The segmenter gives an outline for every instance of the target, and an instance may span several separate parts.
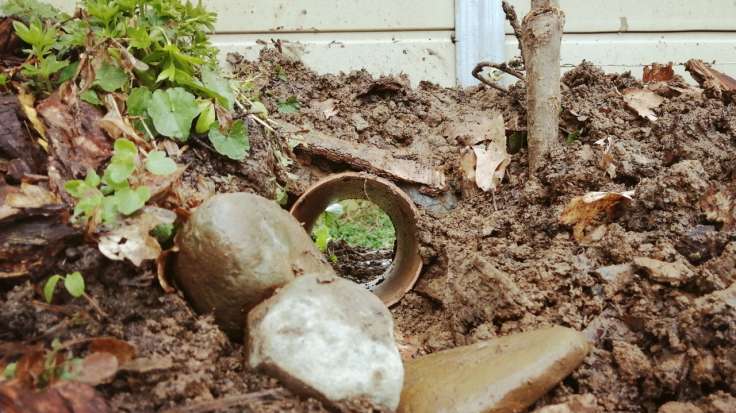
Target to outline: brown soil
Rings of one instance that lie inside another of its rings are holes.
[[[384,280],[383,276],[391,264],[394,254],[392,250],[384,249],[373,249],[357,246],[351,246],[343,240],[336,241],[338,242],[331,241],[325,254],[331,263],[338,275],[369,287],[377,286]]]
[[[467,119],[502,112],[508,133],[524,130],[523,90],[514,86],[508,96],[483,87],[454,91],[423,82],[412,90],[404,79],[374,79],[365,72],[319,76],[269,50],[257,63],[239,62],[236,71],[251,78],[274,119],[325,132],[336,137],[392,150],[396,157],[423,161],[445,169],[452,192],[443,208],[421,208],[421,236],[425,269],[417,285],[393,310],[403,356],[413,357],[506,334],[557,324],[584,330],[596,345],[581,367],[537,403],[536,407],[562,402],[574,395],[591,394],[601,411],[654,412],[668,401],[686,401],[706,412],[736,412],[736,304],[718,292],[736,282],[736,234],[733,225],[706,212],[705,195],[721,190],[721,208],[733,208],[736,171],[736,104],[687,95],[670,97],[658,110],[656,123],[641,118],[626,108],[620,90],[642,85],[630,75],[606,75],[588,64],[576,68],[564,76],[562,127],[570,132],[583,130],[578,140],[567,144],[563,134],[539,180],[528,179],[525,149],[513,155],[506,177],[496,195],[460,190],[459,155],[462,145],[452,132]],[[82,270],[90,292],[108,316],[102,319],[82,301],[70,300],[63,307],[42,305],[39,293],[40,278],[19,284],[4,283],[0,303],[0,340],[49,342],[56,337],[63,341],[92,336],[114,336],[134,343],[140,356],[174,361],[167,367],[147,373],[123,372],[110,384],[98,386],[116,411],[149,412],[221,399],[226,402],[248,393],[277,388],[229,409],[222,403],[197,411],[325,412],[320,402],[294,397],[274,380],[244,369],[242,344],[229,342],[208,316],[196,316],[178,294],[164,294],[158,286],[152,264],[142,269],[105,260],[91,245],[70,246],[52,272]],[[291,201],[320,176],[348,168],[297,153],[299,161],[289,165],[280,160],[280,151],[289,153],[286,142],[251,123],[252,157],[242,165],[214,155],[204,142],[193,144],[182,159],[190,164],[179,192],[192,203],[214,192],[246,190],[274,198],[279,185],[288,188]],[[635,191],[634,201],[605,223],[598,235],[580,244],[572,236],[570,227],[559,224],[559,215],[572,198],[590,191]],[[600,267],[627,263],[637,256],[682,263],[696,275],[681,284],[656,282],[640,270],[609,278],[595,271]],[[521,294],[476,268],[477,259],[491,264],[516,284]],[[302,105],[298,114],[278,114],[275,104],[294,95]],[[605,148],[593,142],[611,137],[610,166],[601,164]],[[277,65],[286,73],[286,79],[279,78]]]

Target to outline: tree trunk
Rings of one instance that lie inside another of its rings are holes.
[[[524,19],[522,25],[522,41],[523,58],[527,73],[527,111],[529,162],[530,175],[534,175],[546,163],[551,146],[557,144],[558,138],[559,117],[561,106],[560,77],[560,48],[564,22],[564,15],[557,0],[532,0],[532,9]]]

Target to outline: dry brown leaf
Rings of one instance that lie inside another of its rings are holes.
[[[44,150],[48,150],[48,143],[46,139],[46,129],[44,125],[40,120],[37,112],[34,106],[35,100],[32,94],[28,94],[24,89],[20,89],[17,98],[26,117],[31,123],[34,129],[42,138],[39,142],[44,149]]]
[[[177,215],[172,211],[155,207],[146,207],[144,210],[113,231],[102,236],[99,241],[98,247],[102,254],[110,259],[119,261],[127,259],[135,265],[140,266],[143,261],[158,258],[162,251],[157,239],[149,234],[159,224],[174,224]]]
[[[495,192],[504,177],[506,168],[510,162],[510,157],[506,152],[505,143],[502,149],[497,145],[489,144],[487,148],[479,145],[472,148],[476,156],[476,168],[475,172],[476,184],[485,192],[491,191]]]
[[[12,192],[6,195],[5,200],[5,205],[15,208],[21,209],[28,208],[40,208],[44,206],[51,205],[60,204],[60,201],[57,196],[45,188],[39,186],[26,183],[21,183],[20,190],[17,192]]]
[[[136,131],[128,121],[127,118],[123,118],[113,95],[108,93],[103,100],[108,111],[107,113],[102,119],[98,120],[98,125],[112,138],[116,139],[124,135],[137,142],[141,141],[141,139]]]
[[[324,101],[319,102],[315,105],[317,109],[324,115],[325,119],[329,119],[334,116],[339,112],[335,107],[337,101],[334,99],[328,99]]]
[[[628,107],[636,111],[638,115],[651,121],[656,121],[657,117],[653,109],[661,105],[665,100],[665,98],[648,89],[634,88],[628,88],[623,91],[623,98]]]
[[[666,65],[655,63],[649,66],[644,66],[643,71],[643,83],[658,82],[667,82],[673,79],[674,75],[673,65],[670,61],[670,63]]]
[[[24,385],[16,380],[0,383],[0,411],[5,413],[108,413],[112,411],[103,397],[92,387],[82,383],[66,381],[58,382],[47,388],[39,391]]]
[[[79,365],[72,370],[74,376],[74,380],[78,382],[94,386],[112,381],[119,369],[119,362],[115,355],[105,352],[92,353],[85,357]]]
[[[611,192],[591,192],[584,195],[573,198],[562,213],[560,217],[560,223],[567,225],[574,225],[573,233],[575,238],[578,242],[586,240],[585,231],[589,225],[595,222],[601,214],[606,213],[609,217],[613,215],[615,209],[619,204],[628,202],[633,198],[634,191],[624,192],[625,193]]]
[[[89,349],[90,353],[97,353],[102,352],[114,355],[117,359],[120,366],[131,361],[135,357],[136,351],[135,347],[129,343],[125,341],[110,337],[102,337],[100,338],[96,338],[91,341],[89,345]]]

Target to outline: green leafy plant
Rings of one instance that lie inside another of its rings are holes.
[[[111,225],[115,223],[119,215],[131,215],[144,207],[151,195],[149,188],[142,185],[131,187],[133,175],[140,169],[138,149],[132,141],[125,139],[117,139],[114,144],[114,150],[113,155],[101,178],[93,171],[89,171],[84,180],[69,180],[65,185],[65,190],[77,200],[74,212],[74,219],[82,218]],[[165,176],[174,173],[177,168],[176,163],[161,151],[153,151],[146,156],[145,169],[154,175]]]
[[[241,120],[237,120],[232,125],[227,134],[223,134],[217,124],[213,125],[209,132],[209,138],[216,150],[233,160],[243,160],[250,149],[250,145],[248,135],[248,131],[245,126],[245,123]]]
[[[58,282],[63,280],[65,289],[72,297],[77,298],[82,297],[85,293],[85,282],[80,272],[74,272],[64,276],[57,274],[48,278],[44,284],[43,289],[43,295],[46,302],[51,303],[53,299]]]
[[[574,142],[579,140],[582,133],[582,130],[577,130],[570,133],[566,136],[565,143],[570,144]]]
[[[327,251],[330,241],[343,240],[350,245],[373,249],[384,249],[393,247],[395,240],[395,233],[393,224],[387,214],[379,207],[369,201],[348,199],[329,206],[318,218],[312,230],[312,236],[318,248],[323,252]]]
[[[300,104],[295,96],[291,96],[284,101],[280,101],[277,103],[278,111],[281,113],[294,113],[298,112],[300,108]]]

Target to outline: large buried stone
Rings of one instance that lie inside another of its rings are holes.
[[[248,333],[247,348],[249,364],[278,378],[294,391],[319,398],[334,408],[347,411],[350,404],[366,402],[379,409],[394,411],[399,401],[404,373],[401,359],[393,335],[393,323],[391,315],[380,299],[359,285],[347,280],[332,276],[305,275],[294,280],[269,299],[253,309],[248,316]]]
[[[399,412],[408,413],[510,413],[523,411],[574,370],[582,362],[589,350],[589,345],[584,336],[576,331],[560,326],[536,331],[508,336],[436,353],[406,363],[406,374]]]
[[[199,313],[214,312],[215,319],[222,329],[235,338],[241,337],[247,311],[267,297],[277,288],[289,282],[296,276],[306,274],[334,274],[332,268],[325,262],[309,236],[292,216],[274,202],[253,194],[242,193],[219,194],[205,202],[197,209],[177,236],[180,251],[176,257],[175,272],[176,281]]]

